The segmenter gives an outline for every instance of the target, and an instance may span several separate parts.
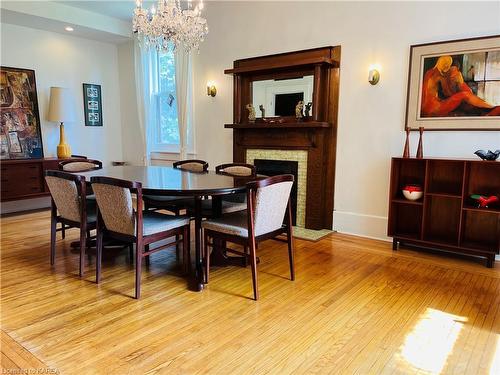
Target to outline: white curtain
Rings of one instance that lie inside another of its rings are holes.
[[[157,92],[158,78],[158,62],[157,51],[153,48],[140,48],[137,39],[134,43],[135,65],[135,70],[136,90],[139,119],[139,123],[142,139],[143,165],[149,165],[151,157],[151,148],[155,141],[155,125],[157,122],[157,100],[154,94]]]
[[[180,141],[180,147],[179,154],[180,160],[187,159],[188,143],[188,133],[192,116],[192,92],[192,70],[191,53],[187,53],[180,45],[176,50],[175,55],[175,72],[176,90],[177,102],[178,122]]]

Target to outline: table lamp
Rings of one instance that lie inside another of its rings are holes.
[[[57,158],[67,158],[71,157],[71,147],[66,143],[64,131],[64,122],[73,122],[75,118],[73,95],[69,89],[60,87],[50,87],[50,100],[49,105],[48,120],[54,122],[60,122],[60,141],[57,147]]]

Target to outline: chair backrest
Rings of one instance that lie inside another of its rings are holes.
[[[278,175],[260,180],[251,182],[247,184],[247,199],[248,210],[251,214],[248,217],[253,218],[254,234],[257,236],[277,230],[282,227],[287,207],[289,203],[290,195],[294,180],[293,175]]]
[[[102,169],[102,162],[97,160],[89,159],[84,159],[80,160],[64,160],[59,163],[59,169],[64,171],[71,172],[82,172],[94,170]]]
[[[91,183],[96,199],[100,215],[107,230],[121,234],[134,236],[138,233],[142,234],[142,227],[136,228],[137,220],[142,222],[142,186],[139,182],[135,182],[107,177],[99,177],[91,177]],[[134,211],[132,196],[132,192],[137,193],[137,215]]]
[[[216,173],[228,175],[236,177],[256,177],[256,168],[254,165],[243,163],[229,163],[227,164],[222,164],[215,167]]]
[[[194,159],[187,159],[189,160],[184,160],[175,162],[173,163],[173,167],[179,169],[185,170],[193,172],[204,172],[208,170],[208,164],[206,161]]]
[[[45,180],[48,186],[53,201],[62,218],[76,222],[81,222],[82,216],[86,206],[85,182],[85,178],[86,177],[60,171],[49,170],[45,172]]]

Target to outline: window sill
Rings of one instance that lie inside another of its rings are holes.
[[[180,153],[178,152],[152,152],[151,155],[151,160],[152,162],[157,161],[165,162],[166,161],[172,161],[170,162],[179,161],[180,159]],[[192,152],[188,152],[187,156],[190,160],[196,158],[196,153]]]

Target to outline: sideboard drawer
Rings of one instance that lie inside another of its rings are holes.
[[[42,175],[42,167],[41,163],[25,163],[21,164],[6,166],[2,165],[1,174],[1,194],[3,199],[8,199],[36,194],[43,192]]]

